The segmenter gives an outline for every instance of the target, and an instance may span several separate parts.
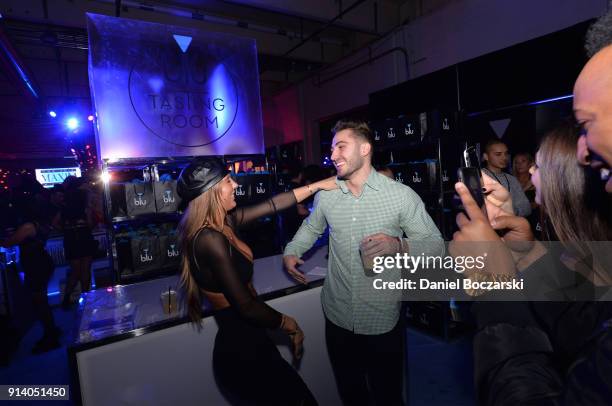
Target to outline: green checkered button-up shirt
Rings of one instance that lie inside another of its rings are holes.
[[[444,250],[443,240],[438,229],[428,214],[420,197],[409,187],[377,173],[373,168],[359,197],[355,197],[347,187],[345,181],[337,180],[340,189],[319,192],[316,196],[312,212],[302,225],[284,251],[284,255],[302,256],[325,231],[326,227],[330,226],[328,271],[322,291],[322,302],[325,315],[334,324],[359,334],[382,334],[391,330],[398,321],[400,306],[399,296],[392,300],[385,293],[375,292],[372,288],[372,278],[365,275],[358,245],[365,236],[381,233],[400,238],[405,233],[410,255],[442,255]]]

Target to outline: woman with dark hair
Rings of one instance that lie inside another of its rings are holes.
[[[266,333],[265,328],[279,328],[290,336],[293,346],[294,357],[300,358],[304,336],[296,321],[292,317],[280,313],[258,299],[251,282],[253,273],[253,253],[234,231],[262,216],[270,215],[290,207],[321,190],[329,190],[337,188],[334,177],[280,194],[255,206],[236,209],[234,190],[238,187],[219,158],[198,158],[180,173],[177,189],[179,194],[188,205],[179,225],[179,238],[182,249],[182,267],[181,282],[184,290],[189,315],[193,323],[201,326],[201,295],[205,296],[216,311],[214,315],[219,327],[213,352],[213,366],[217,381],[223,391],[243,402],[266,405],[309,405],[316,404],[314,397],[295,370],[282,358],[274,343]]]
[[[18,227],[16,231],[8,238],[0,241],[0,246],[4,247],[19,246],[20,262],[25,276],[24,280],[25,284],[30,290],[32,303],[36,318],[41,322],[43,329],[43,337],[35,345],[32,351],[35,354],[45,352],[59,347],[60,343],[58,339],[60,331],[56,326],[52,312],[48,302],[47,291],[49,282],[54,270],[54,265],[52,259],[45,248],[50,228],[50,222],[43,207],[31,198],[26,205],[25,215],[26,221]]]
[[[64,251],[65,257],[69,264],[71,272],[66,283],[62,304],[63,308],[69,308],[71,304],[71,294],[79,281],[83,292],[89,291],[91,287],[91,266],[96,247],[96,242],[93,236],[91,228],[93,221],[88,205],[88,192],[80,188],[78,182],[73,180],[65,183],[68,185],[65,196],[65,203],[60,213],[60,222],[64,235]]]

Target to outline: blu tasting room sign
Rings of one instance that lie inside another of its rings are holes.
[[[96,130],[100,157],[104,159],[237,154],[260,154],[264,152],[258,70],[255,41],[230,35],[92,14],[87,14],[89,41],[89,75],[91,92],[97,116]]]

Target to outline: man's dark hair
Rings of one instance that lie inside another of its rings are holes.
[[[585,39],[585,49],[589,58],[594,55],[602,49],[612,44],[612,9],[603,15],[592,24],[587,31]],[[612,5],[610,1],[609,10]]]
[[[492,146],[500,144],[505,145],[507,146],[508,145],[504,142],[498,139],[494,139],[494,138],[487,141],[483,149],[484,154],[485,153],[488,153],[489,150]]]
[[[354,134],[369,143],[373,146],[372,133],[367,123],[361,121],[343,120],[339,120],[332,129],[332,133],[335,135],[337,132],[348,129],[352,130]]]

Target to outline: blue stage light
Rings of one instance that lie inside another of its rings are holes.
[[[58,115],[57,114],[55,111],[51,110],[50,112],[49,110],[49,115],[53,118],[54,118]]]
[[[92,121],[94,120],[94,116],[92,115],[90,115],[87,117],[88,121]]]
[[[76,118],[72,117],[67,120],[66,124],[69,130],[75,130],[77,129],[79,125],[79,121]]]

